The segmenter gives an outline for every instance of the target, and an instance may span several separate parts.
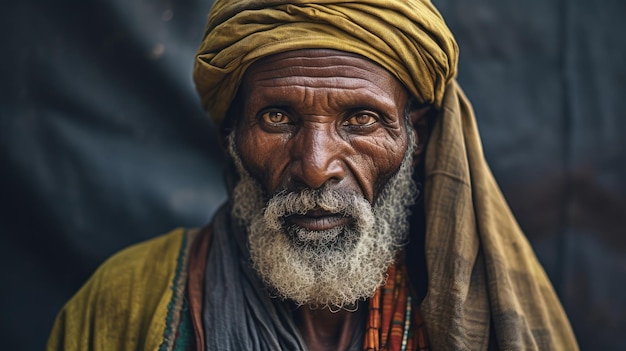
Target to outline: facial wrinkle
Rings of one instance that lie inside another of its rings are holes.
[[[413,202],[415,193],[412,178],[412,146],[407,152],[398,172],[387,183],[373,206],[360,195],[349,193],[338,193],[328,190],[304,190],[296,193],[282,192],[273,196],[266,204],[258,194],[262,194],[260,186],[245,170],[236,152],[233,137],[229,137],[229,151],[234,160],[241,178],[235,188],[233,199],[233,216],[247,228],[251,259],[259,276],[278,297],[291,300],[298,305],[343,307],[370,297],[383,282],[387,268],[393,261],[397,250],[404,244],[408,230],[408,208]],[[347,212],[353,218],[350,225],[324,233],[308,233],[302,228],[285,228],[284,217],[294,213],[306,213],[307,209],[319,206],[341,213]]]

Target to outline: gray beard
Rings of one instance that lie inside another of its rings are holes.
[[[342,308],[352,306],[358,301],[368,299],[385,282],[387,269],[394,261],[396,254],[405,243],[408,234],[410,207],[415,201],[417,191],[412,176],[413,152],[415,142],[411,135],[409,146],[398,172],[387,182],[373,206],[361,194],[335,191],[325,187],[316,190],[308,189],[297,192],[280,192],[265,202],[262,188],[244,167],[236,150],[233,130],[228,139],[228,150],[233,159],[240,178],[234,189],[231,214],[247,231],[251,262],[258,275],[277,297],[290,300],[299,305],[306,304],[314,308],[321,307]],[[315,231],[296,226],[286,226],[284,218],[293,214],[303,214],[317,207],[350,218],[349,224],[327,230]]]

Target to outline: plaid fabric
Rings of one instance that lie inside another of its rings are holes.
[[[428,340],[424,323],[420,313],[415,294],[408,284],[408,276],[406,266],[403,260],[389,267],[387,282],[383,287],[379,288],[369,302],[369,312],[364,347],[364,351],[376,351],[380,350],[397,351],[420,350],[429,350]]]

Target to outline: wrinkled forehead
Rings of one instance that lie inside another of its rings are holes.
[[[267,56],[261,58],[252,64],[245,72],[244,77],[252,71],[260,71],[264,66],[289,65],[308,65],[322,67],[333,65],[343,65],[364,68],[372,68],[385,70],[380,65],[362,56],[349,52],[331,49],[305,49],[293,50]]]
[[[224,125],[228,128],[238,120],[245,105],[252,92],[259,88],[274,88],[300,86],[326,89],[345,88],[350,89],[352,83],[357,87],[358,83],[367,82],[381,91],[398,98],[397,103],[404,105],[409,91],[394,75],[380,65],[360,55],[342,51],[329,49],[300,49],[271,55],[260,59],[251,65],[244,74],[237,94],[230,108]]]
[[[252,64],[246,71],[243,77],[241,86],[245,88],[257,81],[273,79],[273,83],[292,80],[301,77],[316,77],[321,79],[326,78],[331,79],[336,76],[359,79],[366,79],[376,82],[392,82],[406,90],[403,84],[388,71],[378,64],[359,55],[342,51],[329,49],[302,49],[271,55],[263,58]],[[305,80],[305,82],[313,83]]]

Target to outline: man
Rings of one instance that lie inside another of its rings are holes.
[[[49,341],[48,349],[113,350],[121,349],[168,350],[476,350],[500,349],[577,350],[575,338],[553,289],[512,216],[484,160],[471,108],[454,79],[458,54],[454,39],[437,11],[428,0],[295,1],[217,1],[210,13],[206,34],[198,53],[194,78],[203,103],[221,129],[225,147],[232,161],[227,173],[229,200],[203,231],[180,230],[123,251],[106,262],[60,313]]]

